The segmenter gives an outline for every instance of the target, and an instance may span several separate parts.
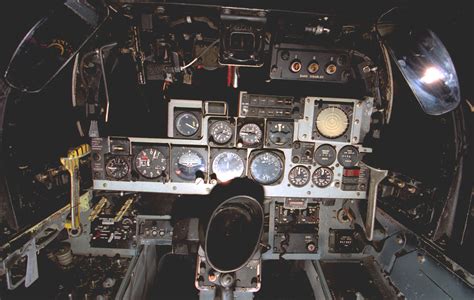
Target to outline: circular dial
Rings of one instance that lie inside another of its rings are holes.
[[[292,141],[293,135],[293,128],[290,124],[286,123],[273,123],[269,129],[269,140],[274,144],[279,146],[286,145]]]
[[[322,166],[329,166],[329,165],[333,164],[336,159],[336,150],[331,145],[327,144],[319,146],[314,154],[314,158],[317,163],[318,164]]]
[[[344,147],[339,151],[338,156],[338,161],[343,167],[348,168],[353,167],[358,163],[359,159],[359,152],[356,147],[349,145]]]
[[[165,156],[158,149],[152,148],[147,148],[140,151],[135,158],[135,167],[138,173],[145,177],[150,179],[159,177],[166,168],[167,164],[167,160]]]
[[[239,132],[239,136],[241,139],[244,145],[249,146],[251,146],[259,144],[261,140],[262,136],[262,131],[261,129],[257,124],[253,123],[249,123],[244,125],[243,125]]]
[[[197,133],[197,132],[199,128],[199,121],[197,117],[192,113],[188,112],[183,112],[176,117],[175,124],[177,131],[182,135],[187,137],[192,136]]]
[[[271,152],[262,152],[254,157],[251,162],[250,167],[250,173],[253,179],[258,182],[262,184],[271,184],[275,182],[280,179],[283,173],[283,162],[279,156]]]
[[[242,158],[236,153],[232,152],[222,152],[217,155],[214,159],[212,165],[212,170],[216,175],[218,180],[225,182],[230,180],[234,178],[242,176],[244,171],[244,162]]]
[[[322,135],[327,138],[336,138],[344,134],[348,127],[349,121],[348,117],[345,112],[341,109],[336,107],[329,107],[320,111],[316,119],[316,125],[318,132]]]
[[[188,149],[183,151],[179,153],[174,164],[174,171],[177,176],[182,179],[186,180],[191,181],[196,179],[196,172],[200,171],[205,172],[205,161],[201,154],[192,149]]]
[[[332,182],[333,178],[333,173],[331,169],[324,167],[322,167],[315,170],[312,176],[312,180],[314,184],[318,187],[326,187]]]
[[[224,144],[230,141],[232,137],[233,133],[233,131],[231,126],[228,122],[224,121],[217,121],[211,125],[209,130],[210,134],[213,139],[213,141],[219,144]]]
[[[288,175],[288,179],[291,184],[297,187],[301,187],[306,185],[309,182],[310,178],[310,171],[307,167],[301,166],[295,166],[295,167],[291,169]]]
[[[107,161],[105,169],[107,176],[118,180],[124,178],[129,172],[130,168],[128,163],[125,158],[119,157],[114,157]]]

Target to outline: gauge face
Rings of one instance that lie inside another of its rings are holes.
[[[200,125],[199,126],[199,121],[197,117],[192,113],[188,112],[183,112],[176,117],[175,124],[177,131],[182,135],[187,137],[192,136],[197,133],[198,130]]]
[[[205,161],[201,154],[192,149],[188,149],[181,152],[174,163],[174,171],[176,175],[180,178],[188,181],[192,181],[196,179],[196,172],[200,171],[205,172]]]
[[[353,167],[358,163],[359,159],[359,152],[356,147],[349,145],[344,147],[339,151],[338,156],[338,161],[343,167],[348,168]]]
[[[228,181],[234,178],[242,176],[244,171],[244,162],[242,158],[236,153],[232,152],[222,152],[215,157],[212,164],[212,170],[216,175],[218,180],[224,182]]]
[[[129,172],[130,168],[128,163],[125,158],[119,157],[114,157],[107,161],[105,169],[108,177],[119,180],[120,179],[124,178]]]
[[[322,166],[328,166],[332,164],[333,164],[336,159],[336,150],[331,145],[327,144],[319,146],[314,154],[314,158],[317,164],[321,165]]]
[[[307,185],[310,180],[310,172],[308,168],[303,166],[297,166],[293,168],[292,168],[289,173],[288,175],[288,179],[291,184],[297,187],[301,187]]]
[[[332,182],[333,178],[333,173],[331,169],[324,167],[322,167],[315,170],[312,176],[312,180],[314,184],[318,187],[322,187],[320,188],[326,187]]]
[[[262,184],[271,184],[275,182],[280,179],[283,173],[283,162],[279,156],[271,152],[262,152],[254,157],[251,162],[250,169],[250,173],[253,179],[258,182]]]
[[[138,173],[145,177],[150,179],[159,177],[166,168],[167,164],[167,160],[165,156],[158,149],[152,148],[146,148],[139,152],[135,158],[135,167]]]
[[[293,128],[292,124],[276,122],[278,123],[273,123],[269,129],[268,134],[269,132],[269,140],[274,144],[280,146],[287,145],[292,142],[293,136]]]
[[[327,138],[336,138],[343,135],[346,131],[348,127],[349,123],[349,119],[345,112],[341,109],[337,107],[329,107],[320,111],[316,119],[316,125],[318,132],[322,135]]]
[[[231,125],[226,121],[217,121],[211,125],[209,129],[211,137],[212,137],[214,142],[218,144],[224,144],[230,141],[232,137],[233,133],[233,131]]]
[[[249,146],[253,146],[259,144],[262,138],[262,131],[258,125],[254,123],[249,123],[242,126],[242,127],[239,132],[239,136],[241,139],[244,145]]]

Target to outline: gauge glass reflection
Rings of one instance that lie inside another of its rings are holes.
[[[182,179],[189,181],[196,180],[196,174],[198,171],[205,172],[205,161],[202,155],[194,150],[188,149],[190,150],[185,150],[179,154],[176,160],[175,165],[174,171],[177,176]]]
[[[280,179],[283,173],[283,162],[279,156],[274,153],[270,152],[263,152],[253,157],[250,167],[250,173],[253,179],[258,182],[262,184],[271,184],[275,182]]]
[[[212,170],[216,175],[218,180],[224,182],[228,181],[234,178],[242,176],[244,171],[244,162],[242,158],[238,154],[234,152],[224,152],[217,155],[214,159],[212,165]]]

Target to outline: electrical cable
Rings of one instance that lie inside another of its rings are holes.
[[[193,65],[194,63],[206,53],[215,45],[219,42],[219,39],[218,39],[213,42],[205,49],[195,58],[190,62],[189,63],[184,65],[185,66],[180,67],[181,72],[182,71]]]

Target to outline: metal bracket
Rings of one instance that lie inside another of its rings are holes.
[[[377,198],[378,186],[383,179],[388,175],[388,170],[382,170],[367,166],[370,171],[370,180],[368,194],[367,212],[366,216],[365,225],[365,231],[367,240],[372,241],[374,234],[375,219],[377,203]]]
[[[15,289],[24,282],[26,286],[30,285],[38,278],[37,253],[55,239],[64,226],[69,210],[69,204],[50,216],[0,247],[0,274],[6,274],[7,282],[7,288],[11,290]],[[11,271],[18,262],[26,257],[26,269],[22,278],[14,282]]]

